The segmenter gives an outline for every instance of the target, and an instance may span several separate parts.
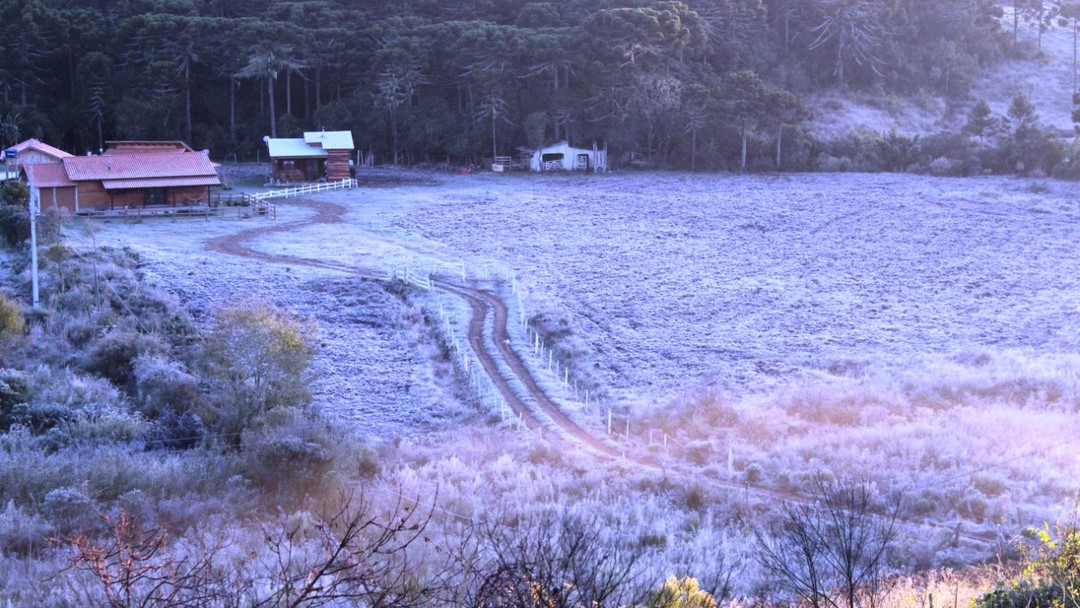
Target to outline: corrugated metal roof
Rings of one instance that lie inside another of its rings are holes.
[[[188,177],[197,176],[218,178],[213,164],[205,154],[194,152],[152,152],[143,154],[130,153],[84,157],[71,157],[63,160],[69,179],[74,181]]]
[[[107,190],[138,189],[195,186],[206,186],[221,185],[220,180],[215,176],[197,176],[193,177],[154,178],[130,179],[102,180],[103,187]]]
[[[21,151],[27,149],[35,149],[39,151],[52,156],[58,159],[72,157],[73,155],[64,151],[44,143],[36,139],[29,139],[9,148]]]
[[[304,132],[304,140],[309,144],[319,145],[325,150],[354,150],[354,145],[351,131],[318,131],[316,132]]]
[[[68,177],[66,172],[62,163],[58,162],[54,163],[31,163],[22,166],[27,175],[27,180],[30,186],[38,188],[55,187],[71,187],[75,185]]]
[[[304,139],[296,138],[280,138],[278,139],[268,139],[267,141],[269,152],[271,158],[289,159],[302,158],[325,158],[328,156],[326,151],[318,146],[313,146],[306,143]]]

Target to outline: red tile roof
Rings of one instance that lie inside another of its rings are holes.
[[[165,152],[175,152],[182,151],[193,152],[194,150],[183,141],[158,141],[128,140],[126,141],[110,141],[106,142],[106,147],[105,154],[126,153]]]
[[[55,163],[32,163],[21,166],[27,175],[27,180],[30,186],[39,188],[52,187],[71,187],[76,184],[69,180],[62,163],[57,162]]]
[[[74,156],[59,149],[44,143],[36,139],[29,139],[9,148],[20,152],[26,149],[34,149],[59,159],[71,157]]]
[[[216,185],[220,184],[214,165],[205,154],[192,152],[153,152],[141,154],[134,153],[64,158],[63,163],[69,178],[74,181],[97,180],[124,180],[203,177],[212,178],[211,182],[202,185]]]
[[[103,187],[107,190],[159,188],[193,186],[207,186],[220,185],[221,183],[217,176],[193,176],[191,177],[157,178],[102,180]]]

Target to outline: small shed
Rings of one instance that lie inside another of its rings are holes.
[[[315,181],[324,178],[329,181],[339,181],[350,177],[349,160],[355,148],[351,131],[318,131],[305,133],[303,138],[264,138],[269,150],[272,168],[272,179],[277,183],[288,182]]]
[[[567,141],[561,141],[540,149],[533,153],[530,162],[530,170],[539,172],[552,171],[571,171],[602,172],[607,171],[607,149],[598,149],[595,143],[592,149],[579,148],[571,147]]]

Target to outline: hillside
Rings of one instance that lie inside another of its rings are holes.
[[[1041,121],[1070,140],[1074,132],[1071,118],[1073,79],[1073,34],[1070,26],[1062,26],[1054,19],[1053,25],[1043,32],[1041,41],[1042,51],[1038,50],[1038,26],[1021,20],[1018,38],[1020,53],[1027,58],[1002,57],[984,68],[974,80],[967,97],[950,102],[940,95],[931,93],[900,96],[886,93],[848,92],[830,91],[811,95],[807,103],[814,114],[808,128],[818,136],[830,137],[858,128],[881,131],[893,128],[902,133],[924,135],[943,130],[958,130],[963,127],[970,107],[976,100],[986,100],[995,114],[1004,117],[1014,96],[1022,92],[1035,104]],[[1011,7],[1006,5],[1001,28],[1011,31]]]

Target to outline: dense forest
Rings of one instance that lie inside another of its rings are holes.
[[[391,2],[328,0],[126,0],[120,1],[8,0],[0,10],[0,144],[33,136],[77,153],[97,151],[111,139],[181,139],[222,159],[255,160],[265,135],[288,136],[312,129],[352,129],[360,147],[381,162],[472,162],[565,138],[581,145],[606,144],[625,160],[633,156],[661,166],[723,169],[748,163],[772,164],[783,155],[791,168],[805,168],[813,143],[798,125],[809,117],[801,98],[827,87],[899,95],[918,91],[963,100],[973,77],[1014,45],[1001,8],[990,0],[557,0],[542,3],[511,0],[406,0]]]

